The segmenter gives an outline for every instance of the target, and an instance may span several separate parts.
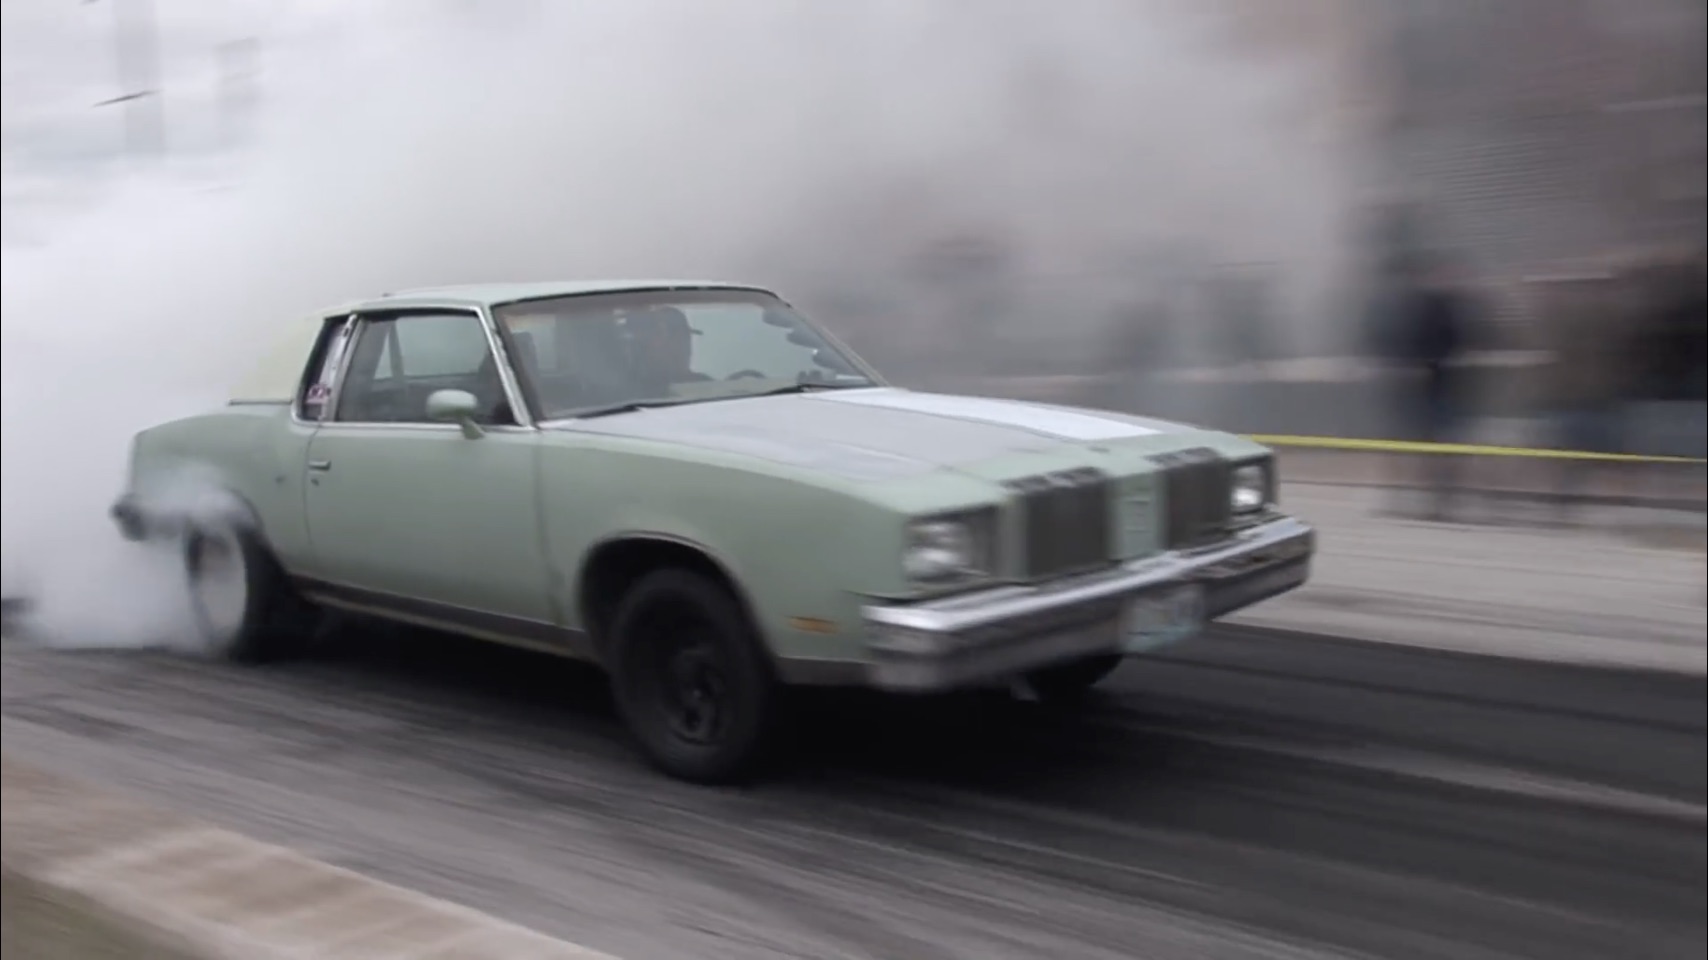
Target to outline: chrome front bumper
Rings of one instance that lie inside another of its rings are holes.
[[[125,494],[112,504],[109,510],[109,515],[118,527],[121,534],[126,540],[137,542],[148,538],[150,530],[146,517],[132,495]]]
[[[863,613],[868,649],[868,680],[875,687],[900,691],[941,691],[1014,676],[1030,670],[1087,656],[1124,652],[1126,613],[1133,600],[1193,583],[1201,587],[1206,621],[1296,588],[1307,580],[1316,537],[1311,526],[1293,518],[1280,518],[1239,532],[1231,539],[1195,552],[1169,553],[1130,562],[1110,571],[1038,585],[1001,587],[918,604],[864,606]]]
[[[143,542],[151,540],[169,540],[182,537],[191,521],[190,515],[182,510],[147,509],[135,494],[127,493],[116,500],[109,509],[109,514],[124,539],[134,542]]]

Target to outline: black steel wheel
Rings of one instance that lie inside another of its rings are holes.
[[[1073,703],[1083,699],[1093,688],[1117,669],[1125,658],[1119,654],[1101,654],[1029,672],[1026,679],[1034,694],[1044,703]]]
[[[316,612],[295,594],[274,557],[253,531],[230,525],[186,528],[182,549],[191,612],[204,647],[237,662],[255,663],[292,657],[307,650],[316,631]]]
[[[648,574],[620,601],[609,646],[613,686],[620,711],[649,761],[669,775],[698,784],[736,783],[758,771],[770,747],[779,694],[760,640],[739,603],[721,583],[691,570],[667,569]]]

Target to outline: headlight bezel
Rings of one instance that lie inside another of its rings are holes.
[[[993,580],[997,575],[999,557],[997,548],[999,511],[995,504],[909,517],[904,525],[899,565],[904,580],[911,588],[919,590],[937,590]],[[961,541],[960,548],[963,555],[958,562],[940,562],[935,565],[916,562],[916,552],[931,550],[947,550],[946,542],[958,537]]]
[[[1230,464],[1229,479],[1229,508],[1232,515],[1241,518],[1259,515],[1274,508],[1277,502],[1276,477],[1272,455],[1239,460]],[[1256,496],[1254,500],[1248,497],[1246,502],[1242,502],[1242,493]]]

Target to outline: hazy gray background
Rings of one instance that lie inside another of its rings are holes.
[[[1348,150],[1318,119],[1326,68],[1306,58],[1242,53],[1228,17],[1243,5],[1084,0],[1051,3],[885,0],[855,5],[762,0],[557,3],[293,0],[154,0],[167,154],[159,163],[124,159],[126,106],[93,106],[138,84],[120,76],[114,37],[127,1],[7,0],[4,15],[4,524],[7,577],[56,583],[56,568],[89,573],[116,550],[102,511],[117,485],[129,434],[157,418],[213,400],[279,319],[340,299],[418,284],[603,275],[736,275],[776,284],[808,303],[859,291],[886,305],[888,331],[930,330],[931,305],[906,306],[914,252],[947,235],[999,237],[1043,304],[992,326],[966,353],[1023,343],[1083,345],[1106,318],[1097,311],[1161,248],[1214,259],[1279,263],[1298,318],[1334,297],[1351,198]],[[249,37],[261,48],[237,76],[221,67],[221,47]],[[77,615],[124,622],[126,597],[105,605],[81,596]]]

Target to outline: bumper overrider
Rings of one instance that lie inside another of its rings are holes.
[[[109,515],[115,523],[124,539],[134,542],[146,541],[156,532],[155,523],[142,509],[135,496],[127,493],[114,502],[109,509]]]
[[[1037,585],[1005,586],[914,604],[864,606],[870,683],[882,689],[923,692],[946,690],[1015,676],[1030,670],[1093,655],[1142,652],[1190,636],[1200,624],[1294,589],[1308,580],[1316,533],[1303,521],[1282,517],[1238,532],[1226,541],[1192,552],[1173,552],[1129,562],[1109,571]]]
[[[110,506],[109,515],[117,527],[121,536],[128,541],[140,542],[175,539],[182,536],[190,521],[190,511],[153,508],[145,508],[142,502],[135,494],[128,493],[123,495]]]

